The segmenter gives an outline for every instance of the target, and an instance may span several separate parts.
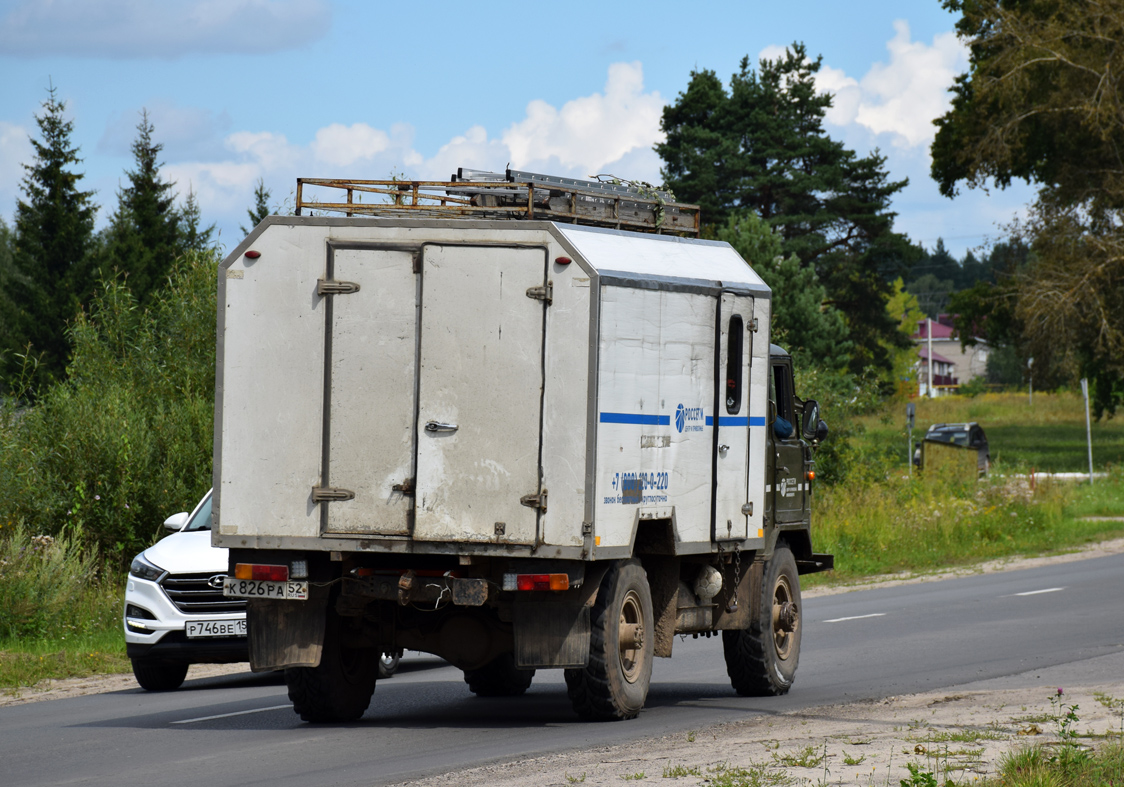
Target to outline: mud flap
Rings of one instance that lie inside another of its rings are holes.
[[[292,667],[316,667],[320,663],[323,645],[328,597],[326,593],[318,597],[315,593],[306,601],[251,599],[247,605],[247,623],[250,665],[253,672],[272,671]]]

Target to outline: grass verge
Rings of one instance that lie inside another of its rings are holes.
[[[909,476],[891,471],[878,483],[843,484],[815,492],[813,533],[816,550],[836,555],[836,571],[804,578],[811,584],[829,583],[904,571],[927,571],[1010,556],[1049,554],[1124,535],[1124,521],[1089,519],[1085,517],[1124,517],[1124,469],[1110,469],[1109,476],[1093,485],[1046,481],[1031,484],[1030,479],[1013,475],[1005,477],[999,472],[977,482],[948,477]]]
[[[1083,787],[1101,787],[1124,784],[1124,745],[1117,743],[1108,743],[1086,757],[1064,759],[1042,746],[1016,751],[1004,757],[1000,764],[998,778],[979,781],[981,787]]]
[[[20,689],[34,686],[44,681],[103,674],[126,673],[132,668],[125,654],[123,635],[116,627],[114,630],[94,632],[66,640],[37,639],[31,640],[0,641],[0,692],[18,694]]]

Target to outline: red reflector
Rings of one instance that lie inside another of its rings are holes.
[[[569,265],[572,261],[570,257],[560,256],[555,259],[555,263],[561,265]]]
[[[259,581],[288,581],[289,568],[285,565],[255,565],[251,565],[251,579]]]
[[[517,591],[556,591],[569,589],[569,578],[567,574],[521,574],[516,576]]]
[[[246,251],[244,256],[250,259],[258,259],[261,255],[260,251],[252,250]]]

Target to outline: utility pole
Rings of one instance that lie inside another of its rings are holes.
[[[1029,396],[1028,405],[1033,406],[1033,379],[1032,368],[1034,360],[1034,357],[1029,357],[1027,361],[1028,374]]]
[[[1093,483],[1093,463],[1091,443],[1091,428],[1089,399],[1088,382],[1087,378],[1081,378],[1081,385],[1085,408],[1085,414],[1087,433],[1088,461],[1089,461],[1089,479],[1090,487]]]
[[[911,402],[907,404],[906,412],[907,416],[908,438],[908,443],[907,466],[910,475],[912,475],[913,459],[912,434],[915,423],[915,404]]]
[[[930,399],[934,398],[933,367],[934,368],[933,360],[932,337],[932,319],[927,317],[926,323],[927,335],[928,369],[928,396]]]

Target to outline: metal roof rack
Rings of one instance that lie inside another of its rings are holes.
[[[448,181],[366,180],[301,178],[297,181],[295,213],[299,216],[305,211],[341,212],[349,216],[392,216],[418,218],[447,218],[536,219],[658,233],[669,233],[698,236],[700,225],[699,206],[675,202],[672,193],[614,179],[603,181],[570,179],[508,169],[500,173],[462,168]],[[341,191],[346,193],[346,201],[331,200]]]

